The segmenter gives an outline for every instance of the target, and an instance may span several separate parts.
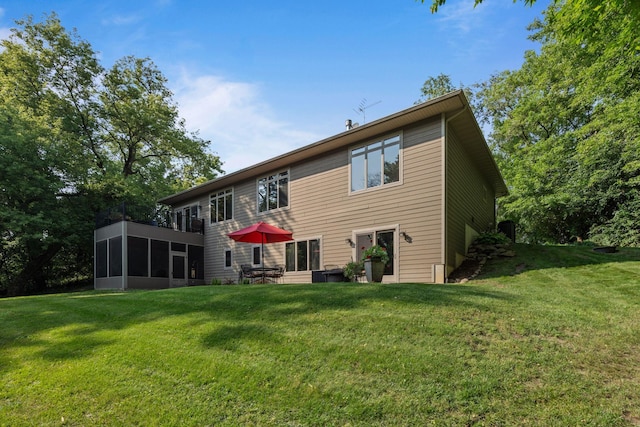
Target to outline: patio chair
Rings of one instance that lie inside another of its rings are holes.
[[[239,267],[241,267],[240,275],[241,279],[249,279],[253,284],[253,279],[255,278],[254,271],[253,273],[251,265],[243,264]]]
[[[283,278],[285,269],[285,266],[280,264],[278,264],[275,266],[277,269],[277,270],[274,275],[274,276],[276,279],[278,281]]]
[[[268,269],[266,273],[266,277],[270,279],[274,279],[275,282],[278,283],[280,278],[282,278],[284,274],[284,269],[285,269],[284,265],[277,264],[272,268]]]

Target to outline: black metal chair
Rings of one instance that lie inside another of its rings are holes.
[[[283,278],[285,269],[285,266],[280,264],[278,264],[274,267],[276,268],[272,273],[274,280],[275,278],[277,283],[278,282]]]
[[[241,267],[240,276],[242,282],[245,279],[249,279],[252,284],[255,278],[254,271],[253,273],[251,265],[243,264],[239,267]]]

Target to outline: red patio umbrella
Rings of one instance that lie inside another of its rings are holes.
[[[258,222],[248,227],[229,233],[228,236],[235,241],[249,243],[261,243],[261,249],[262,265],[264,268],[264,243],[271,243],[284,242],[293,240],[292,232],[273,226],[263,222]]]

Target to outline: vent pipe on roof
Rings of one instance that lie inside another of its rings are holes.
[[[359,123],[353,123],[351,119],[347,119],[345,122],[345,126],[346,130],[350,130],[359,126]]]

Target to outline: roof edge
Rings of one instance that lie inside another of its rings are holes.
[[[261,170],[270,165],[275,169],[280,168],[280,164],[293,163],[304,159],[304,153],[324,148],[329,151],[354,142],[370,137],[377,132],[381,133],[385,131],[385,127],[398,121],[398,127],[403,126],[403,118],[424,112],[422,119],[426,119],[448,111],[469,105],[467,100],[462,90],[456,90],[373,121],[345,131],[274,157],[244,168],[221,176],[173,194],[159,199],[159,203],[171,205],[177,204],[206,191],[210,187],[222,186],[227,180],[230,184],[257,174]],[[455,100],[456,97],[460,104],[439,110],[439,104],[446,105],[447,101]]]

